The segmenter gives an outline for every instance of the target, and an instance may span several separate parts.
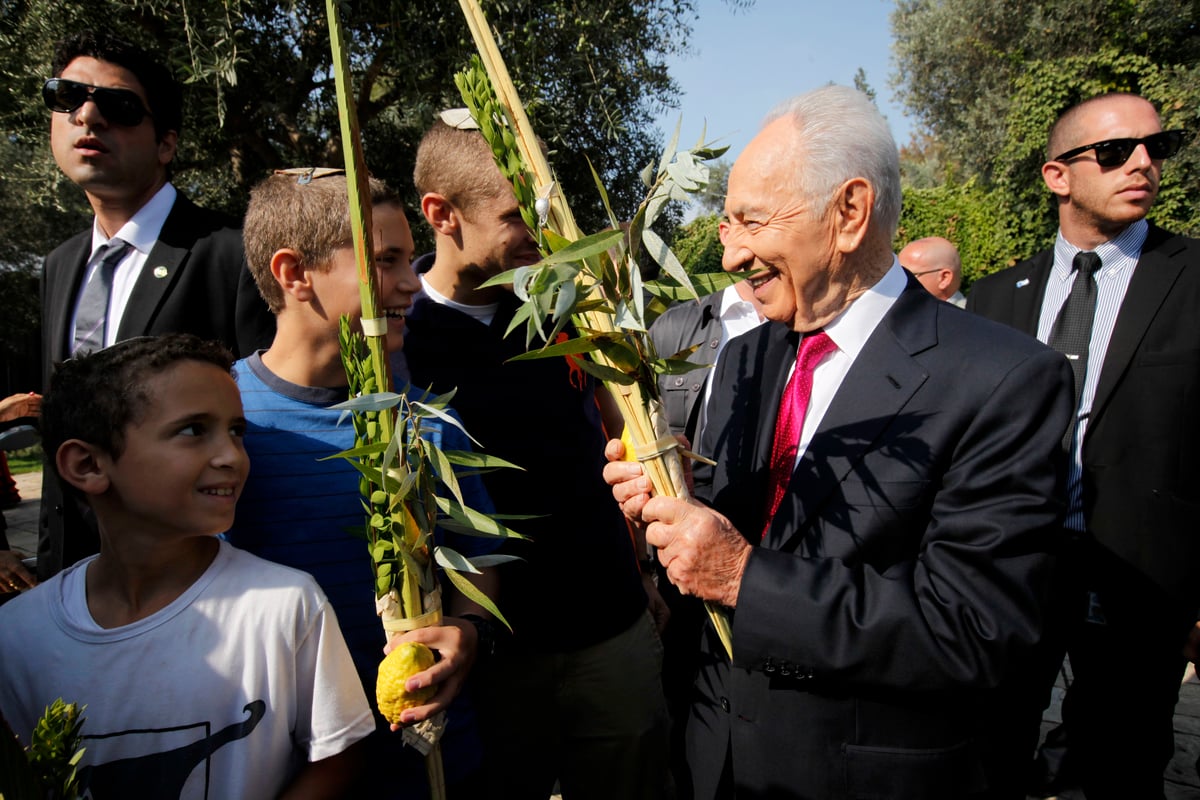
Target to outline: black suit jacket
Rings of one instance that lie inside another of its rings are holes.
[[[1200,602],[1200,533],[1197,528],[1200,517],[1200,352],[1200,241],[1172,234],[1152,225],[1120,309],[1105,357],[1083,444],[1083,507],[1088,530],[1100,545],[1145,576],[1162,591],[1181,634],[1195,621]],[[969,296],[968,309],[1036,336],[1041,306],[1054,257],[1049,249],[1024,262],[976,282]]]
[[[234,219],[197,206],[179,193],[132,292],[118,329],[118,340],[180,331],[221,342],[239,358],[270,345],[274,335],[274,317],[261,297],[245,262],[240,229]],[[55,249],[45,258],[41,286],[43,345],[43,380],[47,388],[54,365],[69,356],[71,323],[90,252],[92,230],[88,228]],[[44,475],[38,559],[39,578],[46,578],[99,548],[93,524],[64,499],[56,481]]]
[[[660,375],[658,381],[663,413],[672,434],[684,433],[692,439],[698,415],[698,405],[702,399],[711,370],[707,368],[715,362],[722,334],[720,315],[720,305],[723,292],[718,291],[699,300],[677,303],[665,311],[650,327],[648,332],[660,357],[670,357],[692,346],[697,347],[686,359],[700,366],[688,373]]]
[[[1061,520],[1059,443],[1069,418],[1071,374],[1065,358],[1023,335],[936,300],[910,276],[908,286],[877,327],[850,369],[803,458],[761,544],[774,419],[797,345],[797,334],[771,323],[731,341],[718,363],[703,448],[718,466],[696,469],[696,496],[722,512],[755,544],[743,578],[733,621],[734,658],[730,666],[710,635],[689,731],[689,754],[699,798],[713,796],[728,744],[739,798],[965,798],[985,784],[980,754],[973,740],[981,705],[1041,637],[1042,611]]]

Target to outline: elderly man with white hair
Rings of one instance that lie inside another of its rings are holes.
[[[708,630],[688,731],[687,754],[696,798],[963,798],[1000,796],[989,784],[997,770],[984,737],[995,707],[1041,636],[1053,546],[1061,524],[1059,485],[1062,434],[1069,420],[1071,374],[1064,357],[1024,335],[939,302],[904,271],[891,248],[901,204],[897,150],[885,121],[864,94],[831,85],[780,105],[732,167],[728,185],[725,267],[745,268],[769,323],[730,342],[717,367],[701,451],[717,464],[695,469],[695,500],[651,496],[640,465],[616,460],[624,448],[610,441],[605,475],[627,517],[644,526],[671,580],[684,592],[723,605],[732,614],[732,661]]]

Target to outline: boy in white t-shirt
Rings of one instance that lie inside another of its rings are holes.
[[[242,443],[245,424],[238,388],[230,376],[231,355],[219,345],[181,334],[130,340],[59,365],[43,403],[41,432],[48,461],[68,492],[86,501],[98,522],[102,551],[0,608],[0,711],[24,744],[45,707],[58,698],[85,706],[81,776],[95,800],[125,796],[235,799],[341,797],[361,766],[357,742],[374,730],[374,722],[335,617],[320,589],[308,574],[259,559],[215,538],[229,526],[250,465]]]

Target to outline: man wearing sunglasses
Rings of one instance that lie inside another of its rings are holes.
[[[1077,420],[1063,443],[1069,457],[1067,534],[1072,543],[1059,562],[1064,636],[1048,643],[1046,696],[1065,645],[1074,675],[1063,709],[1070,764],[1089,798],[1163,798],[1163,772],[1173,753],[1172,717],[1185,664],[1184,649],[1200,608],[1200,541],[1195,534],[1200,501],[1200,430],[1195,421],[1200,375],[1200,242],[1167,232],[1145,221],[1158,192],[1163,160],[1176,154],[1184,139],[1182,131],[1164,131],[1153,105],[1136,95],[1110,93],[1068,109],[1051,128],[1042,177],[1057,202],[1060,227],[1053,249],[975,283],[967,308],[1026,331],[1066,353],[1075,371]]]
[[[43,378],[47,381],[55,364],[77,353],[97,349],[135,336],[185,332],[220,341],[240,357],[270,344],[275,322],[245,266],[239,224],[234,220],[196,206],[170,185],[169,172],[182,126],[182,91],[167,69],[144,50],[105,33],[85,31],[56,43],[52,66],[53,76],[42,88],[49,114],[51,148],[61,171],[84,191],[95,215],[94,224],[55,249],[45,260],[42,282]],[[53,479],[44,484],[37,572],[42,580],[97,549],[92,526],[77,517],[79,512],[62,498]],[[0,552],[0,578],[24,568],[9,550]],[[18,577],[31,584],[33,577],[26,572]]]

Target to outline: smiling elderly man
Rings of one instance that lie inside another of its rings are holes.
[[[770,323],[732,341],[718,364],[701,450],[718,464],[695,470],[695,501],[653,497],[639,464],[611,461],[605,475],[628,518],[644,523],[670,578],[684,591],[733,610],[732,664],[710,631],[688,730],[688,756],[696,798],[993,798],[983,739],[991,707],[1041,635],[1043,606],[1063,507],[1057,498],[1061,438],[1069,417],[1070,371],[1063,357],[1032,339],[936,300],[904,271],[890,249],[901,205],[897,149],[883,118],[864,94],[830,85],[780,105],[736,162],[729,177],[725,263],[757,272],[751,283]],[[615,460],[623,447],[610,441],[607,455]]]

